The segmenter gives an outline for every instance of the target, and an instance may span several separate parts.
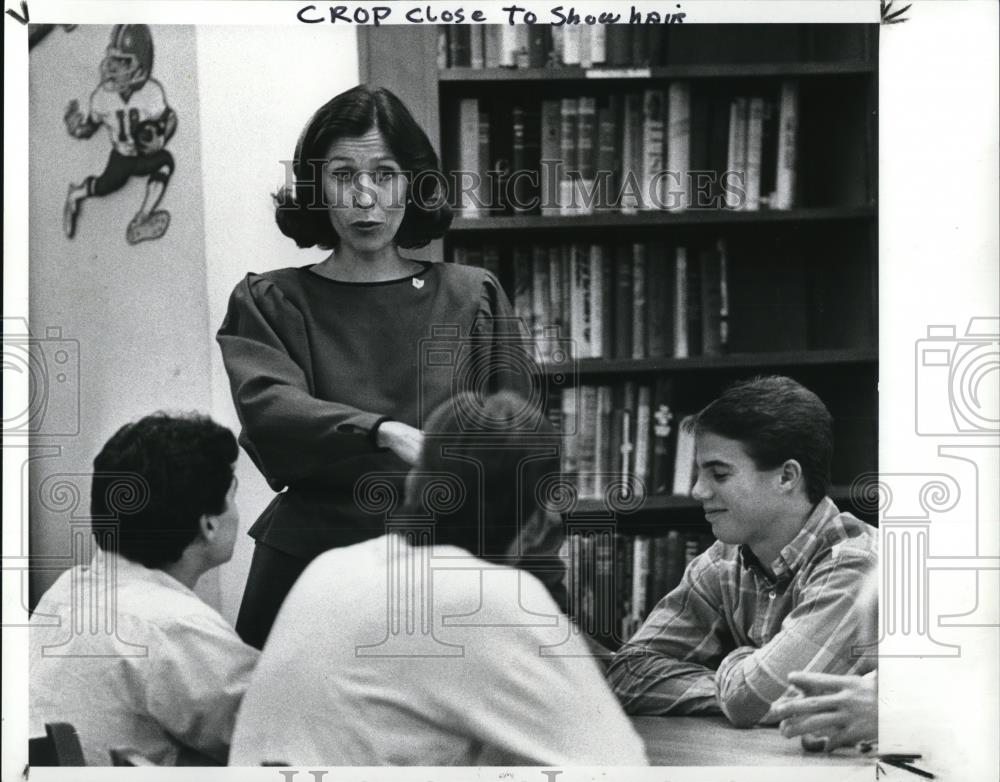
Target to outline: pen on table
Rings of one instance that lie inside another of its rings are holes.
[[[922,758],[921,754],[893,753],[887,753],[876,756],[879,761],[896,768],[910,772],[924,778],[932,779],[936,778],[934,774],[918,767],[911,765],[912,761]]]

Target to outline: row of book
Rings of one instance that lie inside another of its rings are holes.
[[[559,350],[573,358],[616,358],[635,359],[725,354],[728,350],[730,333],[729,320],[728,250],[725,238],[701,244],[667,245],[659,242],[585,243],[514,245],[506,256],[498,245],[457,245],[452,253],[454,262],[488,269],[507,285],[515,314],[537,341],[539,361],[551,363]]]
[[[796,80],[784,80],[776,92],[767,95],[737,96],[692,93],[690,81],[673,81],[665,88],[599,96],[587,95],[510,103],[468,97],[457,101],[451,121],[457,169],[462,179],[456,204],[465,218],[502,214],[580,215],[603,211],[714,209],[763,210],[795,208],[798,164],[799,86]]]
[[[493,25],[439,27],[438,36],[438,69],[457,68],[546,68],[572,66],[586,68],[626,68],[656,66],[666,63],[665,50],[666,36],[663,28],[657,25],[568,25],[557,27],[544,24],[507,26]]]
[[[438,27],[438,68],[543,68],[578,67],[604,71],[627,71],[665,65],[681,65],[819,62],[828,61],[871,61],[874,55],[870,31],[862,25],[721,24],[703,25],[667,24],[667,17],[654,12],[639,15],[631,5],[596,15],[597,24],[589,24],[585,11],[575,13],[581,23],[573,24],[573,9],[556,8],[549,19],[540,19],[537,24],[495,25],[443,25]]]
[[[585,533],[568,535],[564,546],[569,612],[576,620],[581,629],[609,648],[615,649],[634,634],[658,602],[681,583],[686,566],[715,541],[710,534],[672,530],[662,536],[626,535],[609,530],[593,530]]]
[[[602,498],[611,503],[615,485],[627,488],[622,501],[626,509],[634,500],[632,491],[653,495],[689,496],[696,479],[694,435],[688,423],[690,417],[674,410],[670,380],[662,377],[653,382],[622,381],[616,384],[584,384],[566,387],[549,397],[548,418],[562,434],[561,470],[575,485],[580,499]]]

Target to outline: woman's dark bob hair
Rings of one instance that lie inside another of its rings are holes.
[[[390,90],[360,85],[336,96],[316,111],[304,128],[297,143],[293,164],[296,185],[282,187],[274,196],[277,223],[280,230],[303,248],[315,246],[329,250],[338,247],[340,238],[332,227],[324,201],[322,176],[330,145],[339,139],[360,136],[375,128],[380,131],[397,162],[408,178],[406,210],[394,242],[401,248],[419,248],[444,235],[451,223],[452,215],[438,158],[427,136],[401,101]]]

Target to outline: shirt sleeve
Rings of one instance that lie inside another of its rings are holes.
[[[686,570],[680,585],[660,601],[637,633],[614,657],[607,673],[612,688],[628,713],[638,715],[690,715],[719,714],[720,708],[716,695],[714,668],[726,650],[734,645],[722,612],[723,600],[718,574],[709,551],[694,559]]]
[[[216,622],[206,617],[197,617],[168,627],[151,629],[148,663],[152,667],[144,682],[146,712],[167,732],[182,744],[223,763],[227,760],[236,715],[260,653],[244,644],[220,616]]]
[[[511,391],[521,394],[525,399],[544,403],[544,395],[532,394],[532,384],[539,381],[537,356],[535,344],[519,319],[515,317],[512,305],[499,282],[492,273],[485,271],[478,314],[472,328],[472,335],[483,361],[490,362],[488,367],[480,367],[469,373],[470,386],[469,390],[482,392],[481,388],[475,388],[476,381],[483,377],[490,377],[490,392]]]
[[[312,394],[311,356],[303,315],[273,283],[260,276],[250,274],[233,291],[226,316],[217,336],[230,382],[235,406],[242,426],[240,442],[274,489],[278,490],[297,480],[319,477],[332,471],[336,462],[376,450],[374,431],[387,417],[333,401],[319,399]]]
[[[724,713],[735,726],[744,727],[755,725],[765,717],[772,704],[787,691],[787,674],[796,671],[822,672],[831,674],[866,673],[874,667],[874,657],[859,654],[863,645],[873,649],[877,639],[875,610],[862,597],[867,578],[876,566],[876,554],[842,546],[817,565],[808,578],[794,607],[784,620],[778,633],[762,648],[740,647],[729,653],[717,668],[716,681],[719,702]]]

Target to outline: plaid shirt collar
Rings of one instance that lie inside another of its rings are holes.
[[[780,551],[779,555],[772,561],[770,569],[775,575],[775,582],[788,582],[800,568],[812,559],[818,547],[828,535],[828,522],[841,512],[829,497],[824,497],[814,508],[796,537]],[[746,569],[753,569],[763,575],[767,573],[754,553],[745,545],[740,545],[741,565]]]

